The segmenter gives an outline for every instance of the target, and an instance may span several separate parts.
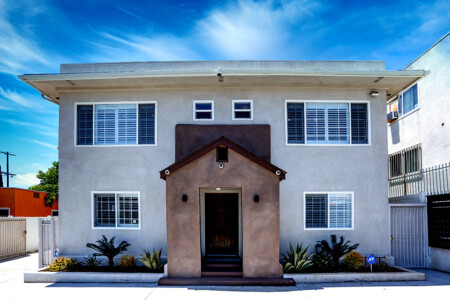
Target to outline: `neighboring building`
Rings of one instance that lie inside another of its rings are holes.
[[[388,126],[389,168],[389,197],[394,210],[403,211],[402,217],[393,211],[394,216],[393,225],[399,228],[391,228],[398,233],[392,235],[395,242],[396,235],[410,236],[409,242],[395,246],[398,252],[392,254],[406,266],[430,267],[450,272],[450,86],[450,38],[448,32],[444,37],[426,51],[404,69],[407,70],[424,69],[429,70],[429,75],[419,80],[388,100],[388,118],[392,119]],[[402,224],[414,224],[414,228],[409,225],[403,228],[409,228],[407,233],[399,231]],[[428,223],[426,219],[426,203],[428,203]],[[428,248],[428,239],[432,247]]]
[[[45,198],[48,193],[18,188],[0,188],[0,217],[6,217],[10,216],[15,217],[37,217],[56,216],[58,213],[58,201],[51,207],[45,205]]]
[[[382,61],[317,62],[309,61],[203,61],[199,62],[164,62],[77,64],[62,65],[59,74],[23,75],[19,77],[60,106],[59,148],[60,254],[79,258],[89,253],[85,245],[98,239],[102,234],[131,242],[130,254],[137,255],[144,249],[162,248],[168,259],[168,274],[172,277],[200,277],[205,264],[226,257],[242,264],[241,277],[282,277],[282,269],[279,263],[279,252],[287,250],[289,242],[313,246],[318,240],[329,239],[330,234],[342,235],[354,243],[360,243],[359,251],[364,255],[390,256],[389,223],[386,115],[386,96],[398,93],[425,75],[426,71],[387,71]]]

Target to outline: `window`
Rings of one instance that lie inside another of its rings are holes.
[[[140,229],[139,193],[131,192],[95,192],[93,195],[93,228],[129,228]]]
[[[418,108],[418,89],[417,84],[416,84],[411,87],[401,94],[399,96],[395,101],[389,103],[388,107],[389,111],[390,112],[394,111],[398,111],[398,115],[399,117],[408,113]]]
[[[369,144],[368,116],[368,110],[367,103],[340,102],[312,102],[286,101],[286,132],[287,144]]]
[[[305,193],[305,229],[353,229],[353,192],[331,192],[329,193]]]
[[[139,144],[156,145],[156,103],[131,103],[129,104],[77,104],[76,114],[77,112],[76,139],[76,145],[134,145]]]
[[[60,214],[59,213],[58,210],[52,210],[51,212],[51,216],[56,217]]]
[[[36,192],[34,192],[33,195],[34,198],[40,198],[40,193]]]
[[[0,217],[8,217],[10,212],[10,209],[8,208],[0,208]]]
[[[233,100],[232,103],[232,109],[233,107],[232,115],[232,119],[235,120],[252,120],[253,118],[253,100]]]
[[[193,102],[193,116],[194,120],[214,120],[214,102],[210,100],[198,100]]]
[[[228,147],[222,146],[220,146],[216,148],[216,161],[219,162],[228,162]]]
[[[395,177],[420,171],[421,167],[421,145],[420,144],[410,147],[389,155],[389,178]]]

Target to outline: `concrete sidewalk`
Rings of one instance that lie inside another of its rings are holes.
[[[376,298],[384,300],[393,299],[425,299],[435,296],[446,298],[450,293],[450,274],[427,270],[419,270],[426,274],[427,281],[401,282],[374,282],[370,283],[356,282],[332,284],[301,284],[294,287],[157,287],[153,284],[48,284],[34,283],[24,284],[22,274],[26,271],[33,271],[37,269],[37,253],[22,257],[0,262],[0,299],[81,299],[85,300],[92,299],[118,299],[122,300],[135,299],[199,299],[217,300],[224,299],[243,299],[247,300],[254,299],[272,299],[281,297],[285,300],[292,299],[300,300],[305,299],[368,299]]]

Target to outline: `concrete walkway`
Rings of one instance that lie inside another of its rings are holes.
[[[394,299],[429,299],[433,297],[444,299],[450,294],[450,274],[427,270],[419,270],[426,274],[427,280],[415,282],[387,282],[365,283],[359,282],[332,284],[301,284],[294,287],[156,287],[156,285],[146,284],[51,284],[32,283],[26,284],[23,281],[23,272],[28,271],[33,271],[37,269],[37,254],[35,253],[23,257],[0,262],[0,299],[80,299],[84,300],[93,299],[118,299],[122,300],[141,299],[161,300],[182,299],[204,299],[213,300],[230,299],[234,300],[241,299],[249,300],[254,299],[276,299],[283,300],[294,299],[298,300],[331,299],[335,300],[342,299],[379,299],[383,300]]]

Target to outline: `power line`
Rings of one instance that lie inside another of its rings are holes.
[[[17,155],[7,152],[5,152],[1,151],[0,153],[4,154],[6,155],[7,167],[7,168],[6,172],[1,172],[1,174],[5,174],[6,175],[7,183],[7,187],[9,187],[9,178],[14,176],[17,174],[13,174],[9,172],[9,156],[15,156]]]

